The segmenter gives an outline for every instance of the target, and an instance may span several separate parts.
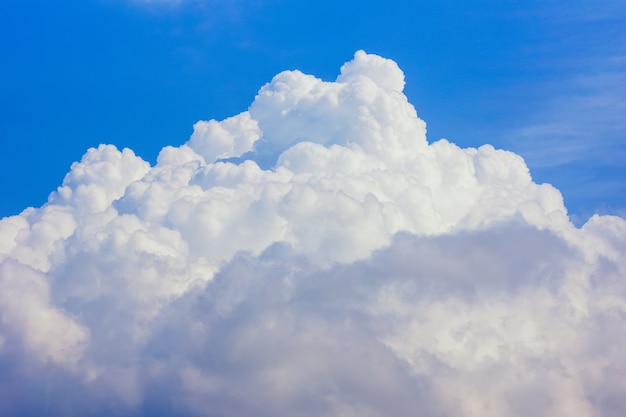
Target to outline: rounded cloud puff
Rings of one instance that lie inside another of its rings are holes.
[[[626,314],[626,222],[619,217],[595,216],[580,230],[570,223],[559,191],[548,184],[535,184],[521,156],[489,146],[463,149],[447,141],[427,142],[425,125],[402,92],[405,77],[394,61],[358,51],[333,83],[294,70],[281,73],[261,89],[248,111],[222,121],[199,121],[186,145],[165,147],[152,167],[131,151],[103,145],[87,152],[44,206],[0,220],[0,362],[7,371],[0,378],[1,391],[0,414],[154,415],[156,411],[179,415],[512,416],[618,416],[625,407],[624,318]]]
[[[352,79],[360,77],[366,77],[370,79],[380,87],[389,90],[394,90],[398,92],[402,92],[405,85],[404,74],[394,61],[374,55],[368,54],[361,50],[355,53],[353,60],[346,63],[341,67],[341,72],[337,80],[339,82],[348,82]]]

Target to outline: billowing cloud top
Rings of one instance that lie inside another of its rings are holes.
[[[248,111],[222,121],[199,121],[186,145],[163,148],[154,167],[127,149],[120,151],[108,144],[89,150],[43,207],[0,220],[0,312],[1,414],[92,415],[144,415],[309,416],[621,416],[626,408],[626,281],[626,222],[619,217],[595,216],[580,230],[570,223],[560,193],[551,185],[534,183],[521,156],[489,146],[462,149],[445,140],[427,143],[425,125],[403,93],[404,75],[395,62],[359,50],[333,83],[296,71],[284,71],[262,87]]]

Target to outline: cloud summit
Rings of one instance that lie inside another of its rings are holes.
[[[465,150],[443,139],[429,144],[425,125],[403,93],[404,75],[395,62],[359,50],[333,83],[296,71],[283,71],[261,89],[248,111],[222,121],[199,121],[186,145],[163,148],[154,167],[128,150],[105,144],[90,150],[75,164],[45,205],[0,220],[0,415],[108,416],[171,415],[206,416],[623,416],[626,405],[626,222],[619,217],[594,215],[581,229],[570,223],[560,192],[549,184],[535,184],[521,156],[486,145]]]

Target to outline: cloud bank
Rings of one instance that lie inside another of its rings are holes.
[[[128,150],[104,144],[84,154],[45,205],[0,220],[0,415],[377,416],[621,416],[626,408],[626,256],[626,221],[616,216],[593,216],[581,229],[571,225],[559,191],[547,184],[535,184],[521,156],[489,146],[462,149],[445,140],[428,143],[425,124],[403,94],[404,75],[395,62],[359,50],[332,83],[295,71],[285,71],[261,88],[249,110],[222,121],[199,121],[186,145],[163,148],[154,167]]]

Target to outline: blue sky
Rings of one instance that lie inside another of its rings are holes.
[[[0,138],[4,149],[0,154],[0,216],[16,214],[28,206],[40,206],[60,183],[72,164],[89,148],[104,142],[130,148],[152,164],[163,145],[180,145],[188,139],[196,120],[221,119],[246,110],[260,87],[283,69],[298,69],[326,80],[335,80],[339,66],[360,49],[395,60],[406,75],[406,95],[428,125],[429,141],[444,137],[462,147],[489,144],[519,153],[526,159],[535,182],[550,182],[562,191],[572,218],[579,223],[595,212],[623,215],[626,205],[626,43],[623,29],[626,25],[626,5],[619,1],[405,1],[387,2],[353,1],[156,1],[88,0],[74,1],[4,0],[0,6],[0,39],[3,64],[0,68]]]

